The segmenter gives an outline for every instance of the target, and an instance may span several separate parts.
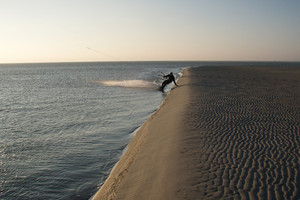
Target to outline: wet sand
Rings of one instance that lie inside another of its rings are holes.
[[[287,66],[275,67],[260,66],[250,67],[210,66],[186,69],[178,85],[172,90],[156,113],[151,116],[139,130],[126,151],[105,183],[93,199],[137,199],[162,200],[171,199],[300,199],[299,189],[300,145],[299,125],[300,121],[300,67],[291,67]]]

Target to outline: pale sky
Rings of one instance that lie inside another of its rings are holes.
[[[300,0],[294,0],[143,0],[8,0],[0,0],[0,63],[41,62],[111,61],[247,61],[300,61]]]

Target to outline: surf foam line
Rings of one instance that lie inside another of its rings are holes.
[[[141,80],[107,80],[105,81],[95,81],[98,83],[108,86],[122,87],[135,88],[156,88],[160,85],[159,84],[155,82],[152,82]]]

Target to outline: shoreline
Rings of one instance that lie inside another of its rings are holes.
[[[114,168],[105,182],[92,199],[211,199],[235,198],[242,199],[298,199],[300,195],[298,186],[300,159],[299,123],[300,119],[299,90],[300,67],[277,66],[273,67],[265,66],[207,66],[184,69],[182,76],[178,82],[179,86],[173,88],[157,111],[149,117],[137,132],[135,136],[129,144],[128,148]]]
[[[152,122],[157,115],[160,115],[161,112],[164,112],[164,114],[169,114],[165,111],[163,111],[166,103],[171,97],[173,92],[174,86],[171,90],[157,110],[137,129],[135,134],[120,159],[115,165],[112,170],[109,176],[101,187],[97,192],[91,199],[97,200],[100,199],[115,199],[115,194],[121,182],[127,174],[129,168],[133,162],[136,158],[139,151],[149,133],[149,127]],[[185,73],[189,68],[183,69],[183,76],[178,79],[178,84],[183,84],[183,78]]]

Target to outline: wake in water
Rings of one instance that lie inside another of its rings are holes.
[[[108,86],[122,87],[133,88],[141,88],[156,89],[160,87],[160,84],[154,81],[153,82],[142,80],[107,80],[105,81],[95,81],[98,83]]]
[[[151,72],[143,72],[139,74],[137,79],[125,80],[112,80],[96,81],[96,82],[106,86],[121,87],[130,88],[149,89],[157,89],[160,87],[160,83],[162,79],[158,73],[159,72],[153,71]]]
[[[151,89],[153,89],[160,90],[162,81],[164,80],[163,75],[164,77],[164,73],[155,71],[151,71],[153,72],[145,72],[140,74],[139,77],[141,79],[125,80],[110,80],[100,81],[96,81],[94,82],[99,83],[106,86],[121,87],[132,88]],[[183,76],[182,75],[181,73],[178,73],[175,75],[177,78],[176,82],[177,81],[179,77]]]

